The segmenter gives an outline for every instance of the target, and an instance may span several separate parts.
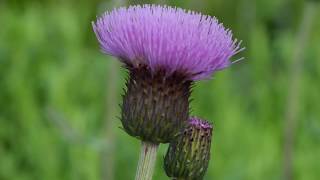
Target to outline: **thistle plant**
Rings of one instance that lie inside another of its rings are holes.
[[[164,168],[167,175],[173,179],[194,180],[201,180],[203,177],[208,167],[210,156],[210,152],[212,133],[212,125],[207,121],[203,120],[194,117],[190,119],[188,125],[170,144],[164,160]]]
[[[142,140],[142,149],[137,172],[136,179],[151,179],[159,143],[167,143],[173,141],[182,128],[187,127],[189,115],[189,101],[191,86],[195,81],[210,78],[214,72],[225,68],[232,64],[229,59],[240,50],[240,43],[232,39],[232,34],[230,30],[226,29],[213,17],[202,15],[198,13],[168,6],[147,5],[139,6],[134,6],[119,8],[104,14],[92,25],[101,48],[104,53],[117,57],[128,71],[128,77],[122,103],[121,121],[124,129],[129,135]]]

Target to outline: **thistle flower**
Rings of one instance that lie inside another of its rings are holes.
[[[171,142],[165,157],[164,168],[168,176],[173,178],[180,179],[185,179],[190,180],[194,179],[198,180],[202,179],[207,169],[210,157],[210,150],[212,134],[212,125],[206,121],[199,119],[194,117],[189,119],[189,124],[176,139]]]
[[[236,40],[232,40],[232,34],[230,30],[224,28],[222,24],[219,24],[216,18],[199,14],[195,12],[167,6],[146,5],[142,6],[131,6],[127,8],[120,8],[104,14],[92,25],[103,52],[116,57],[122,62],[129,71],[129,77],[126,84],[127,88],[123,99],[121,120],[125,130],[129,135],[134,136],[144,141],[156,143],[166,143],[172,140],[182,127],[186,125],[188,119],[190,88],[194,81],[209,78],[215,72],[227,67],[232,63],[228,59],[238,52],[240,47]]]

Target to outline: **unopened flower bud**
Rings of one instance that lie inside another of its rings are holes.
[[[201,180],[205,174],[206,170],[207,170],[210,158],[210,152],[212,133],[212,125],[206,121],[196,118],[190,118],[189,125],[178,135],[176,139],[171,142],[165,157],[164,168],[168,176],[176,179],[195,180]]]

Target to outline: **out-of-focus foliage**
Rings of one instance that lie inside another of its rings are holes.
[[[58,180],[81,179],[86,180],[111,179],[111,174],[104,173],[113,166],[114,179],[133,179],[139,154],[139,141],[128,136],[120,127],[118,104],[121,103],[121,90],[124,86],[125,72],[112,58],[101,53],[91,27],[91,22],[102,12],[124,2],[95,1],[15,0],[1,0],[0,6],[0,180]],[[221,72],[217,73],[213,79],[197,83],[194,89],[192,106],[193,114],[212,121],[214,125],[214,138],[212,146],[212,156],[206,179],[283,179],[284,149],[283,151],[285,121],[288,104],[288,93],[296,89],[290,89],[292,60],[297,46],[298,30],[301,23],[306,0],[218,0],[168,1],[162,0],[161,2],[199,11],[216,17],[234,32],[236,38],[242,39],[246,50],[238,55],[244,60]],[[315,180],[320,179],[320,22],[315,17],[303,54],[298,98],[297,124],[293,140],[293,178],[299,180]],[[167,145],[161,145],[154,180],[167,179],[162,167],[162,161]],[[150,3],[152,1],[130,1],[126,4]],[[317,10],[316,17],[320,16],[319,4],[315,4]],[[113,157],[106,162],[104,156]]]

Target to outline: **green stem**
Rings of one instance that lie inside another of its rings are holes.
[[[284,125],[284,147],[283,178],[281,179],[288,180],[294,179],[294,160],[295,144],[297,132],[297,127],[299,123],[299,112],[302,107],[301,90],[303,87],[303,75],[305,60],[305,53],[308,47],[309,39],[311,35],[312,28],[315,22],[317,11],[318,11],[316,3],[310,1],[305,5],[303,14],[298,33],[296,39],[295,47],[293,53],[293,58],[290,65],[290,75],[288,80],[287,107],[285,114]]]
[[[157,150],[159,145],[148,142],[146,142],[142,141],[141,145],[141,149],[140,156],[138,164],[137,169],[135,180],[151,180],[152,178],[153,173],[155,165],[156,160]]]

